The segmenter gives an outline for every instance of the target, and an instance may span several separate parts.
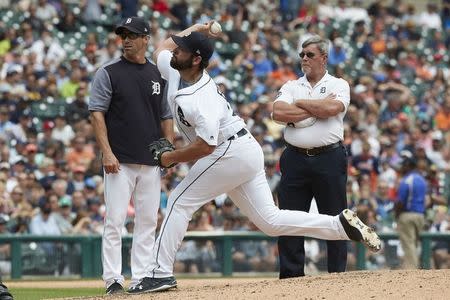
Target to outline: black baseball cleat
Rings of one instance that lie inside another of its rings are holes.
[[[133,294],[138,294],[163,291],[173,288],[177,287],[177,282],[175,278],[176,277],[170,276],[172,277],[158,278],[144,277],[137,285],[133,287],[128,290],[128,293]]]
[[[7,287],[2,283],[0,283],[0,300],[13,300],[13,297],[11,293],[9,292]]]
[[[106,290],[106,294],[109,295],[117,294],[121,294],[125,293],[125,291],[123,287],[119,282],[115,281],[114,283],[109,286],[108,287]]]
[[[381,240],[373,229],[363,223],[358,217],[356,213],[348,209],[346,209],[339,214],[339,219],[346,233],[350,240],[362,242],[364,245],[372,251],[375,252],[379,251],[381,248]]]

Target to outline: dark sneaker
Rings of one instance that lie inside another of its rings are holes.
[[[348,209],[344,209],[339,216],[340,221],[348,237],[352,240],[361,242],[372,251],[375,252],[379,251],[381,248],[381,240],[373,229],[364,224],[358,217],[356,213]]]
[[[171,277],[162,278],[158,278],[144,277],[137,285],[133,287],[128,290],[128,293],[133,294],[137,294],[155,292],[162,291],[177,287],[177,282],[175,278],[176,277],[171,276]]]
[[[114,283],[109,286],[106,290],[106,294],[109,295],[116,294],[120,294],[125,293],[124,289],[121,284],[116,281]]]
[[[13,300],[13,297],[4,284],[0,283],[0,300]]]

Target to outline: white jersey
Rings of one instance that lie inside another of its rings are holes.
[[[335,116],[325,119],[318,119],[311,127],[298,128],[286,127],[284,136],[286,141],[292,145],[303,148],[310,148],[324,146],[343,140],[343,119],[347,110],[350,100],[350,90],[349,85],[344,79],[340,79],[328,74],[328,71],[321,80],[312,88],[305,75],[294,81],[289,81],[282,86],[275,101],[283,101],[292,104],[295,100],[302,99],[323,99],[327,96],[332,93],[336,94],[336,99],[344,104],[345,110]]]
[[[201,138],[208,144],[217,146],[240,130],[245,127],[245,123],[241,118],[234,114],[231,107],[210,76],[205,71],[199,81],[188,87],[179,89],[180,81],[181,78],[179,72],[170,66],[170,61],[172,57],[172,53],[168,50],[164,50],[159,53],[157,60],[157,66],[162,75],[168,82],[168,92],[167,96],[178,130],[189,143],[193,142],[197,136]]]

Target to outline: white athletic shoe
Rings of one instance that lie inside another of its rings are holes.
[[[373,229],[363,223],[358,217],[356,213],[348,209],[344,209],[339,216],[340,221],[349,239],[362,242],[364,245],[372,251],[375,252],[379,251],[381,248],[381,240]]]

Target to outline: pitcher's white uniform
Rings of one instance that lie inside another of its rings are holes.
[[[180,76],[178,71],[170,67],[171,52],[163,49],[158,56],[157,65],[162,75],[168,82],[168,99],[176,123],[180,132],[188,142],[194,141],[198,135],[207,143],[216,147],[213,153],[198,160],[192,167],[184,179],[169,196],[166,215],[156,242],[152,261],[148,270],[148,277],[160,278],[172,276],[175,254],[182,241],[193,213],[206,203],[226,192],[245,215],[265,233],[272,236],[287,235],[309,236],[322,239],[341,240],[349,240],[337,216],[330,216],[278,209],[275,205],[265,176],[263,151],[260,146],[250,133],[243,135],[235,135],[245,127],[243,120],[233,114],[233,111],[208,74],[204,72],[200,80],[191,86],[179,90]]]

